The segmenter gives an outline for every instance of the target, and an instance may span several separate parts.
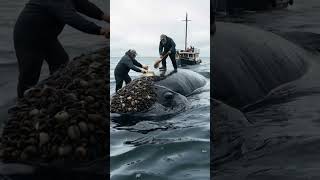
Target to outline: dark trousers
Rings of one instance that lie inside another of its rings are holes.
[[[19,98],[22,98],[25,91],[31,87],[37,84],[39,80],[42,65],[44,59],[48,63],[50,74],[52,74],[69,61],[68,55],[60,43],[57,39],[55,40],[49,41],[45,43],[28,42],[20,41],[15,39],[14,45],[18,62],[19,68],[19,77],[17,91]]]
[[[124,80],[126,84],[127,84],[131,82],[131,79],[129,75],[127,74],[125,75],[115,75],[116,85],[116,92],[120,89],[122,88],[123,82]]]
[[[177,70],[177,65],[175,57],[175,53],[171,53],[169,56],[171,60],[172,64],[175,70],[176,68]],[[167,56],[162,62],[162,67],[165,68],[166,68],[166,60]]]

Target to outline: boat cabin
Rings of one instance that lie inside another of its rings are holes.
[[[195,48],[191,46],[185,50],[181,50],[177,51],[176,58],[179,62],[180,65],[193,65],[201,63],[201,59],[199,57],[200,53],[200,49]]]

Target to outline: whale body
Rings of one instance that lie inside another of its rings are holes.
[[[211,64],[212,80],[214,87],[213,97],[235,107],[241,107],[254,102],[266,95],[274,88],[280,85],[294,80],[302,76],[308,70],[308,56],[306,52],[294,44],[272,33],[266,32],[262,30],[244,25],[218,22],[217,25],[217,31],[213,39],[213,60]]]
[[[320,178],[318,162],[320,135],[319,129],[320,105],[320,81],[319,64],[316,60],[318,56],[313,55],[296,45],[272,33],[243,25],[228,23],[217,23],[217,32],[213,40],[214,48],[212,66],[212,83],[214,88],[211,94],[213,98],[211,105],[212,109],[213,127],[211,134],[214,147],[211,151],[211,177],[218,179],[231,180],[235,177],[240,180],[269,179],[316,179]]]
[[[196,92],[200,89],[207,84],[207,79],[203,76],[193,71],[185,69],[178,69],[178,71],[165,72],[164,74],[162,71],[161,75],[155,75],[157,80],[152,83],[152,88],[156,95],[156,100],[154,104],[150,107],[140,112],[115,112],[123,115],[135,116],[142,117],[149,117],[151,116],[158,117],[166,115],[174,115],[185,110],[189,105],[188,96]],[[139,83],[139,79],[136,79],[136,81],[132,81],[131,83]],[[112,97],[114,98],[120,95],[116,94]],[[121,117],[122,120],[124,116]],[[113,105],[111,102],[111,106]]]

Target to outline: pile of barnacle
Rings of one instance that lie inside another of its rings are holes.
[[[124,87],[119,90],[118,91],[112,98],[111,103],[111,112],[114,113],[127,113],[142,112],[147,110],[155,103],[157,96],[157,95],[153,88],[153,84],[154,82],[159,80],[158,77],[154,76],[155,77],[142,77],[135,80],[134,80]]]
[[[107,117],[109,104],[106,99],[108,86],[106,70],[108,69],[107,56],[107,49],[101,49],[101,50],[85,55],[76,58],[63,68],[36,86],[30,89],[25,92],[24,98],[18,100],[16,106],[9,111],[9,119],[3,130],[0,143],[0,158],[5,161],[16,161],[51,162],[57,160],[81,162],[88,162],[95,159],[107,156],[108,141],[107,136],[107,126],[109,122]]]

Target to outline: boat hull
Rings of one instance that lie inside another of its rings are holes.
[[[178,65],[179,63],[181,66],[190,65],[194,65],[202,63],[201,62],[201,60],[194,61],[187,59],[183,58],[181,58],[176,61],[178,61]]]

